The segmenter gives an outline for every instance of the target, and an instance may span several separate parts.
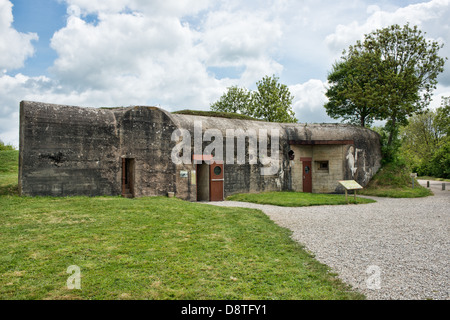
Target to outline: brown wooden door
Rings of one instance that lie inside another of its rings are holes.
[[[211,164],[210,165],[210,201],[223,201],[224,199],[224,167],[223,163],[213,163]]]
[[[312,160],[303,160],[303,192],[308,193],[312,193]]]

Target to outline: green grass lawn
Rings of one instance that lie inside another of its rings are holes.
[[[245,115],[236,113],[224,112],[213,111],[191,110],[179,110],[181,111],[176,111],[172,113],[174,114],[189,115],[198,116],[215,117],[233,119],[246,120],[261,121],[265,121],[263,120],[254,118],[250,116]]]
[[[374,203],[375,201],[370,199],[357,197],[355,203],[353,193],[349,194],[347,202],[345,195],[331,194],[316,194],[296,192],[262,192],[264,193],[252,194],[238,194],[227,197],[226,200],[233,201],[238,201],[272,205],[290,207],[316,206],[319,205],[345,205],[349,203],[352,204],[361,204]]]
[[[363,195],[380,197],[399,198],[413,198],[426,197],[432,195],[432,193],[430,190],[420,186],[417,181],[415,188],[409,187],[402,187],[404,188],[396,187],[370,187],[361,191],[360,194]]]
[[[410,173],[407,168],[399,166],[393,164],[389,164],[380,169],[378,173],[374,176],[366,188],[360,191],[359,194],[363,195],[396,198],[412,198],[425,197],[433,195],[432,191],[420,185],[416,179],[414,188],[412,188],[412,178],[410,177]]]
[[[0,151],[0,195],[17,194],[18,192],[17,186],[18,182],[18,151],[14,150],[9,150],[7,151]]]
[[[278,226],[260,211],[240,208],[224,208],[162,197],[131,199],[116,197],[31,198],[17,196],[14,191],[7,193],[5,186],[10,184],[13,175],[17,178],[17,172],[8,169],[0,173],[0,187],[6,194],[0,195],[0,299],[221,299],[253,299],[257,300],[284,299],[363,299],[362,295],[353,291],[330,273],[328,267],[318,262],[298,244],[290,238],[292,232]],[[71,290],[67,289],[68,266],[77,265],[81,271],[81,290]],[[0,151],[0,164],[9,156]]]

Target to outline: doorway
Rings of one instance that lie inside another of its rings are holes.
[[[200,163],[202,164],[197,164],[197,201],[209,201],[210,197],[209,196],[210,191],[209,182],[210,179],[209,174],[209,165],[204,162]]]
[[[126,158],[122,158],[122,196],[128,198],[134,198],[135,196],[134,180],[135,176],[134,172],[135,166],[135,159]]]
[[[312,158],[302,158],[301,160],[303,164],[303,192],[308,193],[312,193]]]
[[[197,165],[197,201],[223,201],[224,197],[224,166],[222,162],[218,162],[208,163],[211,161],[207,161]]]
[[[224,199],[224,167],[223,163],[214,163],[210,165],[210,201],[223,201]]]

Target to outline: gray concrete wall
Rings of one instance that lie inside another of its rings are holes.
[[[326,145],[302,146],[292,145],[291,148],[295,153],[295,159],[291,161],[292,175],[292,190],[303,192],[303,163],[300,158],[312,158],[312,187],[313,193],[333,193],[338,191],[339,187],[338,180],[344,180],[344,150],[346,150],[346,146],[342,145]],[[328,161],[328,170],[319,170],[319,161]]]
[[[304,143],[311,143],[311,145],[291,145],[290,147],[295,153],[295,160],[291,161],[292,183],[292,190],[299,191],[303,191],[302,180],[302,164],[300,160],[301,157],[307,157],[312,158],[313,164],[312,178],[313,192],[322,193],[341,193],[345,191],[338,183],[339,180],[355,180],[364,187],[368,184],[370,180],[380,168],[382,160],[380,138],[379,134],[372,130],[351,125],[335,124],[307,124],[295,125],[287,124],[285,127],[289,141],[294,141]],[[329,160],[329,168],[328,172],[321,171],[317,170],[317,161]],[[324,141],[331,142],[328,140],[341,141],[350,141],[353,143],[344,143],[340,145],[319,145]]]
[[[188,129],[194,140],[194,125],[196,121],[202,123],[202,134],[209,129],[217,129],[227,138],[227,130],[235,130],[242,129],[247,132],[253,130],[258,134],[261,129],[267,130],[276,129],[280,134],[280,145],[279,149],[280,157],[278,173],[264,177],[260,174],[262,165],[260,163],[252,165],[248,164],[248,157],[245,164],[232,164],[225,164],[225,196],[241,193],[288,190],[303,191],[301,157],[311,157],[313,162],[313,193],[340,193],[344,192],[338,181],[343,180],[355,180],[365,187],[380,167],[381,159],[380,137],[378,133],[368,129],[350,125],[334,124],[289,124],[271,123],[255,121],[217,118],[177,114],[170,116],[178,127]],[[327,140],[340,141],[352,141],[335,145],[291,145],[290,142],[314,143]],[[325,172],[317,169],[318,160],[327,160],[329,164],[329,170]],[[296,155],[294,161],[289,161],[288,153],[292,149]],[[226,149],[224,145],[223,154],[226,158]],[[235,155],[236,157],[237,142],[235,140]],[[211,142],[207,142],[203,144],[204,148]],[[246,146],[248,152],[248,141]]]
[[[114,195],[120,194],[120,183],[116,181],[120,175],[119,158],[118,154],[120,143],[114,114],[106,110],[61,106],[23,101],[20,106],[20,130],[19,183],[20,194],[34,196],[60,196],[83,195],[87,196]]]
[[[164,196],[173,191],[178,198],[193,201],[197,200],[197,185],[192,183],[192,171],[197,169],[195,164],[174,164],[171,157],[172,150],[176,144],[172,139],[172,133],[177,129],[187,129],[191,134],[191,147],[194,147],[194,123],[199,120],[202,124],[202,135],[209,129],[215,129],[223,135],[222,154],[226,157],[227,130],[255,131],[259,137],[260,130],[276,130],[280,133],[279,157],[277,161],[277,170],[269,175],[261,175],[262,163],[250,164],[248,150],[250,142],[246,142],[247,156],[244,164],[237,164],[237,140],[234,141],[234,164],[224,164],[224,197],[237,193],[290,190],[302,191],[302,168],[301,157],[311,157],[313,161],[313,192],[344,192],[338,185],[338,180],[355,180],[365,186],[380,167],[381,155],[379,135],[371,130],[345,125],[320,124],[315,125],[269,123],[265,122],[170,114],[163,110],[152,107],[137,107],[102,109],[74,107],[21,101],[20,128],[19,186],[21,194],[33,196],[121,195],[122,158],[134,158],[134,184],[135,196]],[[317,170],[317,160],[329,160],[328,172]],[[322,145],[313,143],[322,140],[352,141],[335,145]],[[295,153],[295,159],[289,162],[288,153],[292,149]],[[205,141],[202,146],[203,151],[211,142]]]
[[[176,176],[177,172],[175,164],[171,160],[170,151],[176,144],[170,140],[172,133],[176,128],[169,118],[168,114],[160,109],[152,107],[132,107],[125,110],[115,109],[110,109],[115,113],[118,130],[119,142],[119,157],[135,158],[135,180],[134,185],[136,197],[149,196],[166,196],[168,192],[173,192],[177,193]]]
[[[171,140],[171,135],[175,128],[167,113],[157,108],[141,107],[102,109],[74,107],[23,101],[21,105],[20,134],[19,188],[22,195],[39,196],[78,196],[120,195],[122,191],[122,157],[135,159],[135,177],[134,186],[136,197],[145,196],[166,195],[170,191],[176,192],[176,168],[166,150],[170,150],[175,144]]]
[[[254,130],[259,138],[260,129],[267,130],[269,139],[272,129],[278,130],[281,136],[279,150],[280,154],[280,158],[277,165],[279,169],[274,175],[261,175],[261,168],[264,166],[259,162],[256,164],[249,164],[248,153],[246,157],[245,164],[237,164],[237,149],[238,145],[236,137],[234,143],[234,164],[227,164],[225,161],[224,170],[224,197],[234,194],[240,193],[289,190],[289,182],[289,161],[287,161],[287,155],[289,148],[286,142],[287,138],[282,124],[278,123],[269,123],[258,121],[253,121],[186,115],[172,114],[171,118],[178,127],[187,129],[191,133],[192,143],[191,147],[194,148],[194,122],[202,122],[202,135],[209,129],[217,130],[223,135],[223,156],[226,157],[226,143],[229,136],[226,130],[231,130],[236,132],[240,129],[246,131]],[[202,144],[202,151],[212,142],[207,141]],[[247,154],[249,143],[247,138],[246,148]],[[268,148],[271,151],[270,138]]]

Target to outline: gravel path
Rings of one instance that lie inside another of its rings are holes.
[[[384,299],[408,300],[419,299],[450,299],[449,272],[449,264],[450,183],[447,183],[446,191],[442,191],[442,182],[431,182],[430,186],[435,195],[427,198],[403,199],[373,198],[378,202],[373,204],[290,208],[230,201],[210,203],[221,206],[233,206],[254,208],[262,210],[276,223],[293,231],[293,239],[304,245],[321,262],[329,266],[344,281],[366,295],[369,300]],[[422,185],[426,185],[426,181],[419,181]]]

